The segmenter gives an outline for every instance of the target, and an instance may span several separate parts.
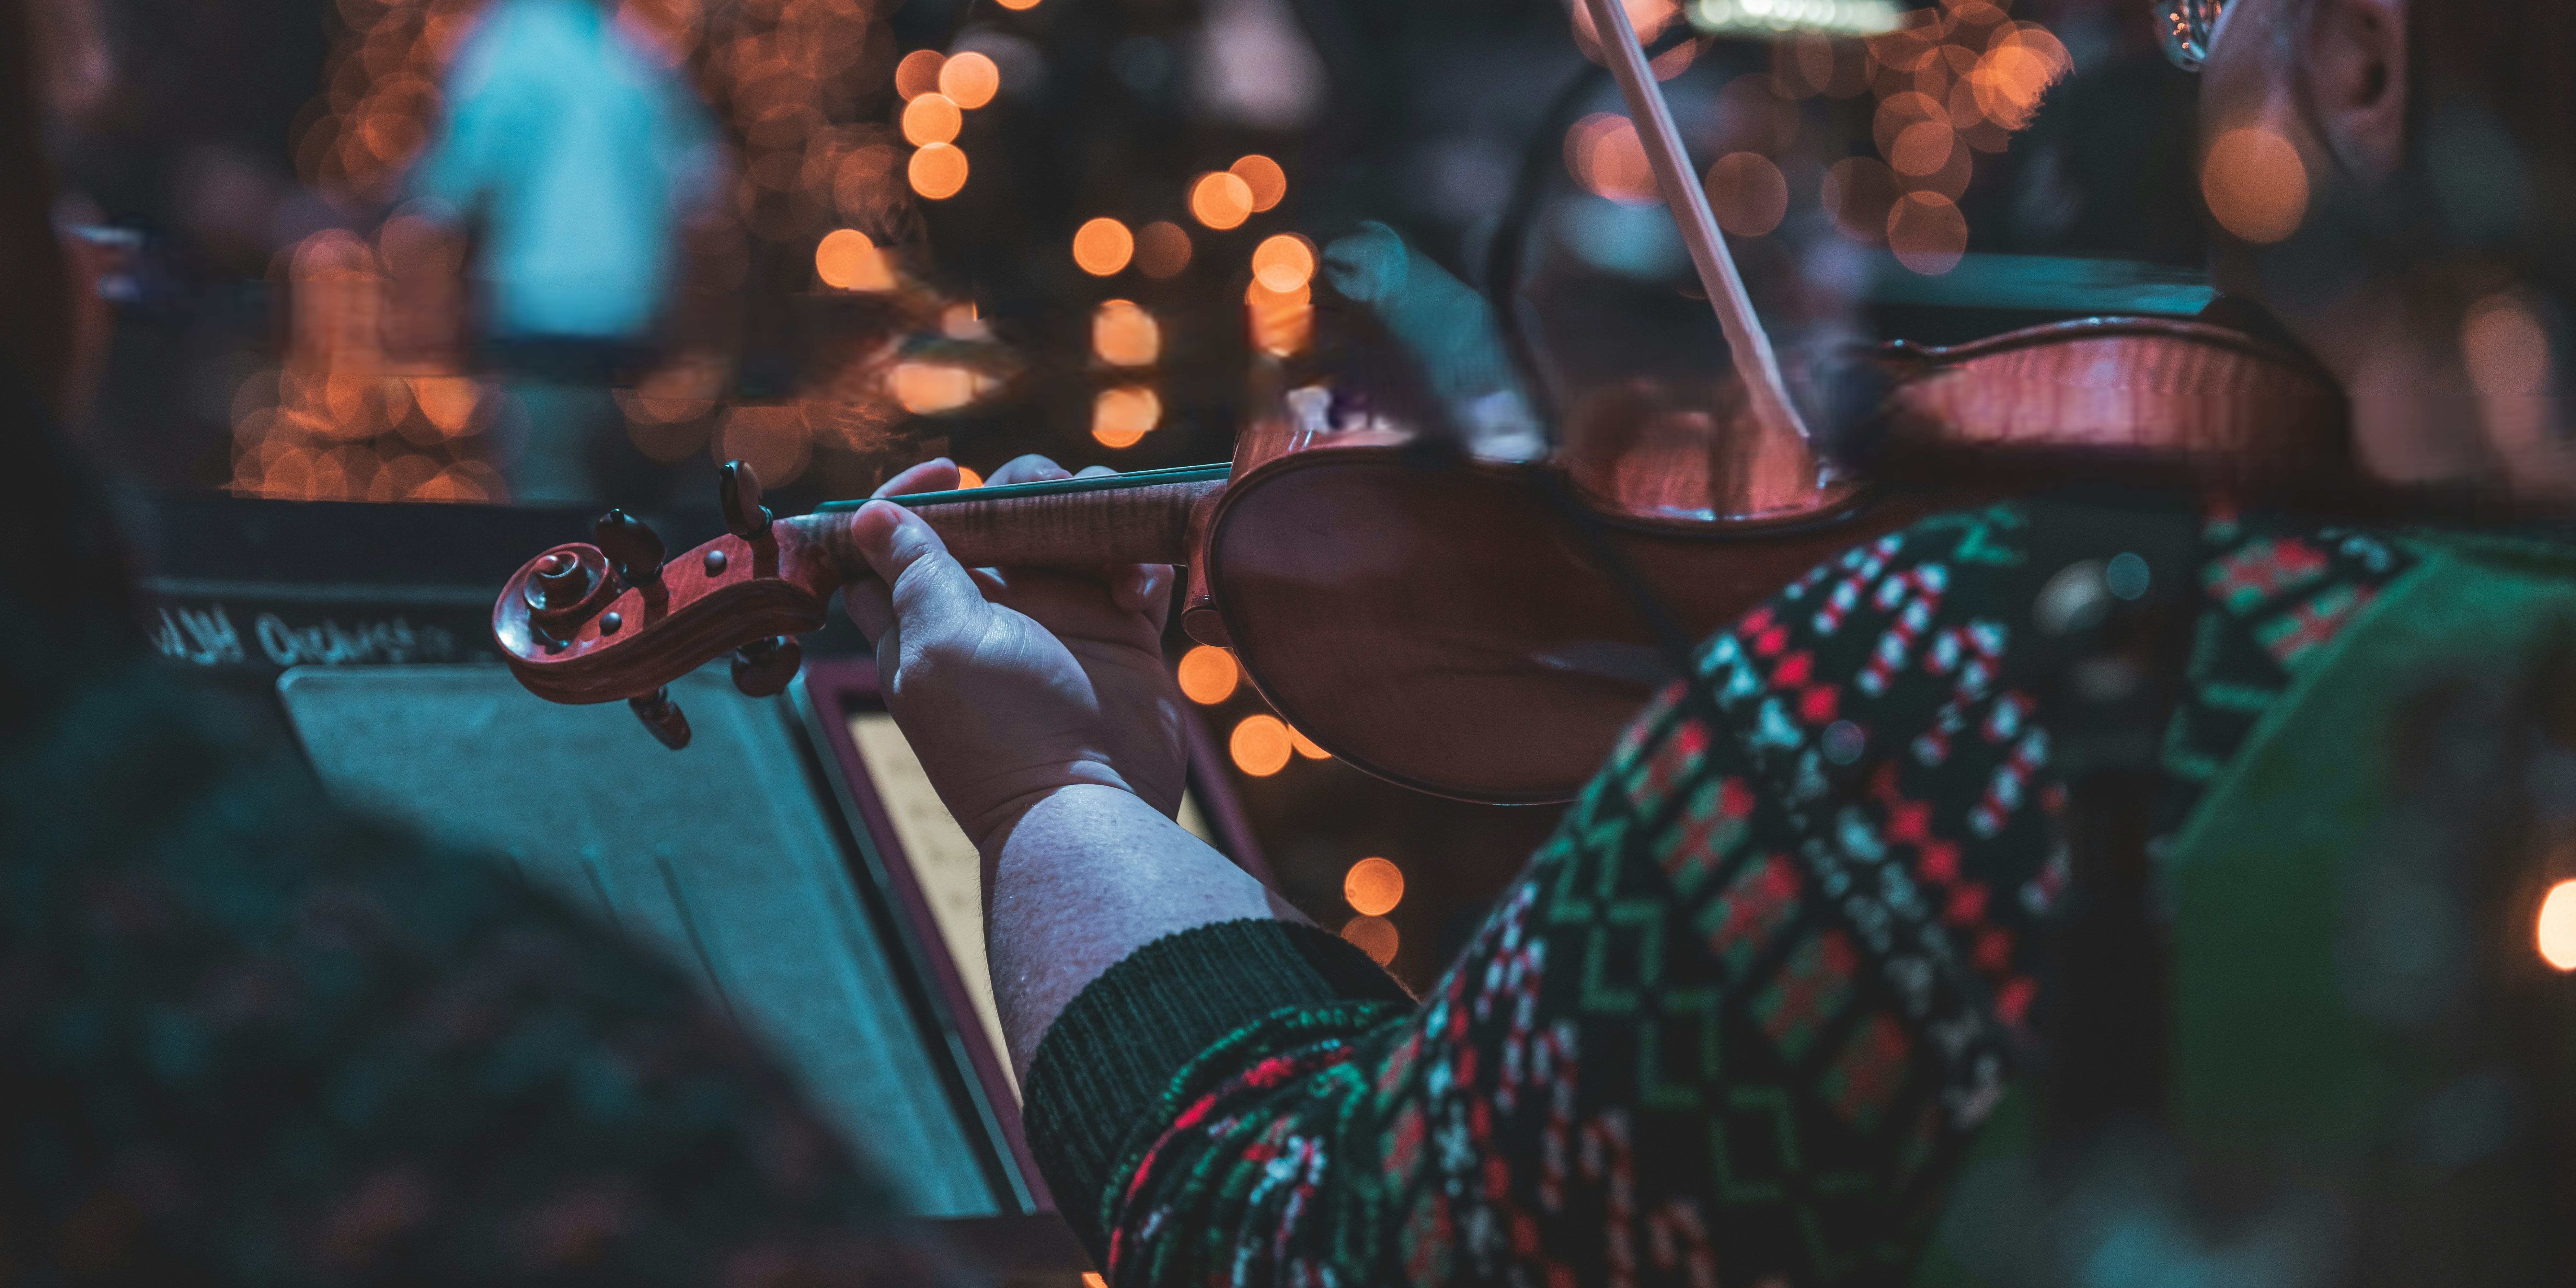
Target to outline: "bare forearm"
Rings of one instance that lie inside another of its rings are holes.
[[[986,938],[996,997],[1015,1070],[1024,1078],[1038,1042],[1075,995],[1119,960],[1155,939],[1218,921],[1273,916],[1279,909],[1259,882],[1135,795],[1109,786],[1071,786],[1054,791],[1020,814],[985,849],[990,904]]]

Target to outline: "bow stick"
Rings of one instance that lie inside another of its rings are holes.
[[[1770,436],[1791,435],[1799,443],[1809,442],[1807,429],[1789,398],[1775,352],[1750,302],[1737,267],[1684,151],[1665,99],[1621,0],[1582,0],[1589,8],[1600,45],[1621,89],[1676,227],[1690,254],[1703,290],[1716,312],[1738,373],[1747,386],[1755,419]]]

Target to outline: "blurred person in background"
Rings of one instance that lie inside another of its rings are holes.
[[[513,500],[530,505],[595,503],[610,492],[601,482],[628,444],[608,386],[652,365],[652,335],[670,294],[682,218],[709,204],[721,179],[715,123],[679,76],[651,61],[607,6],[591,0],[499,0],[480,15],[447,75],[449,103],[435,141],[405,185],[448,223],[474,231],[481,251],[471,271],[483,287],[483,349],[500,367],[525,373],[512,390],[527,411],[525,430],[504,472]]]
[[[1655,699],[1456,963],[1417,1003],[1351,944],[1273,912],[1260,885],[1173,824],[1185,758],[1160,645],[1168,571],[1133,568],[1092,580],[959,568],[923,521],[894,505],[863,510],[858,533],[883,582],[852,587],[897,716],[985,863],[992,970],[1041,1168],[1076,1229],[1118,1284],[2560,1283],[2576,1236],[2575,1002],[2543,889],[2576,894],[2565,661],[2576,641],[2576,550],[2540,535],[2324,526],[2277,515],[2213,512],[2183,527],[2190,630],[2136,849],[2153,860],[2151,889],[2125,912],[2155,941],[2105,968],[2132,992],[2085,993],[2070,980],[2067,778],[2032,688],[2031,576],[2062,566],[2036,509],[2016,503],[1935,518],[1829,561],[1698,650],[1695,677]],[[2562,388],[2576,171],[2576,11],[2553,0],[2242,0],[2174,5],[2176,60],[2198,69],[2220,285],[2270,312],[2349,395],[2351,464],[2371,478],[2563,504],[2576,483]],[[892,486],[952,487],[953,467],[933,461]],[[995,480],[1059,476],[1026,459]]]
[[[943,1279],[937,1258],[889,1220],[888,1193],[821,1121],[781,1067],[670,967],[473,854],[447,853],[327,803],[288,747],[264,744],[158,670],[145,645],[127,566],[104,499],[59,427],[95,363],[106,321],[81,257],[58,244],[44,141],[48,88],[112,73],[91,43],[48,48],[45,35],[82,31],[86,15],[56,0],[0,0],[0,438],[10,458],[0,510],[15,557],[0,578],[0,988],[0,1263],[13,1283],[923,1283]]]

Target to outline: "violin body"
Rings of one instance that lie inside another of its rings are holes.
[[[1431,471],[1393,446],[1323,446],[1284,456],[1252,473],[1220,503],[1203,557],[1217,631],[1204,608],[1184,618],[1197,637],[1229,641],[1250,682],[1302,733],[1357,767],[1394,782],[1447,796],[1502,804],[1567,800],[1595,771],[1621,728],[1678,668],[1634,605],[1516,467],[1480,463]],[[1694,639],[1714,631],[1848,545],[1927,512],[1917,500],[1854,499],[1805,515],[1696,533],[1610,523],[1609,537],[1682,631]]]
[[[1246,431],[1234,480],[1216,505],[1184,620],[1195,638],[1231,647],[1255,686],[1301,732],[1361,769],[1408,786],[1464,799],[1512,803],[1568,800],[1595,771],[1619,731],[1675,669],[1648,624],[1516,466],[1480,462],[1430,470],[1385,434],[1316,432],[1266,422]],[[2315,465],[2340,451],[2341,396],[2319,372],[2242,333],[2196,323],[2122,318],[2057,324],[1945,350],[1895,344],[1875,355],[1888,377],[1887,430],[1917,452],[1932,447],[1970,458],[2000,449],[2188,461],[2223,480]],[[1688,638],[1706,637],[1841,551],[1938,511],[1997,500],[2000,489],[1961,477],[1931,489],[1852,486],[1806,465],[1778,466],[1795,445],[1752,443],[1753,422],[1741,418],[1717,446],[1573,443],[1556,459],[1631,568]],[[1698,517],[1672,479],[1697,480]]]
[[[1608,432],[1576,433],[1551,462],[1433,461],[1404,434],[1373,425],[1336,428],[1293,397],[1246,429],[1231,467],[906,497],[969,565],[1165,562],[1188,565],[1182,624],[1195,639],[1232,648],[1253,686],[1297,729],[1355,767],[1405,785],[1466,800],[1532,804],[1570,799],[1675,664],[1633,602],[1529,476],[1555,470],[1627,567],[1690,639],[1712,633],[1839,551],[1939,510],[1994,500],[2002,489],[1970,469],[1932,489],[1856,481],[1745,417],[1714,432],[1658,439]],[[2157,320],[2096,320],[2035,329],[1948,350],[1892,345],[1873,356],[1888,387],[1879,419],[1896,453],[2080,453],[2108,460],[2183,461],[2217,479],[2254,478],[2340,453],[2343,402],[2331,382],[2294,356],[2221,327]],[[820,626],[831,591],[868,571],[846,537],[855,502],[750,525],[669,562],[647,585],[608,572],[579,596],[539,585],[544,567],[607,568],[592,546],[558,547],[514,575],[495,608],[495,637],[530,690],[565,703],[631,699],[643,713],[664,683],[733,649]]]
[[[1906,447],[1968,459],[1983,451],[2069,459],[2159,461],[2219,487],[2260,489],[2342,470],[2347,460],[2345,399],[2329,375],[2303,356],[2230,328],[2172,319],[2094,318],[2016,331],[1950,348],[1930,348],[1896,340],[1878,354],[1891,390],[1882,414],[1886,430]]]

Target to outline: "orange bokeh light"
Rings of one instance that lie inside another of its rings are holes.
[[[725,413],[714,437],[716,459],[741,459],[750,464],[762,482],[785,483],[800,475],[811,459],[811,430],[800,406],[792,404],[737,405]]]
[[[1283,168],[1269,157],[1256,153],[1239,158],[1227,171],[1243,180],[1251,195],[1251,209],[1256,212],[1267,212],[1284,199],[1287,188],[1287,180]]]
[[[424,415],[439,429],[452,433],[460,432],[468,426],[481,400],[482,387],[470,378],[451,376],[447,377],[414,377],[409,382],[411,396]]]
[[[2264,127],[2248,126],[2224,131],[2210,148],[2202,165],[2202,187],[2210,212],[2227,231],[2248,243],[2267,244],[2285,240],[2301,226],[2308,206],[2310,188],[2306,170],[2296,147],[2280,134]]]
[[[990,328],[981,318],[977,306],[971,301],[959,301],[942,308],[940,319],[940,332],[951,339],[966,340],[990,339]]]
[[[491,499],[482,486],[460,470],[452,468],[435,475],[412,489],[408,495],[409,500],[437,502],[473,502]]]
[[[1285,357],[1303,350],[1312,339],[1313,312],[1310,286],[1301,286],[1290,292],[1272,292],[1256,279],[1247,285],[1246,296],[1252,338],[1259,348],[1275,356]]]
[[[970,489],[982,487],[985,483],[984,477],[979,472],[961,465],[958,469],[959,475],[958,489]]]
[[[1871,58],[1880,66],[1896,72],[1911,73],[1935,56],[1939,48],[1940,23],[1935,23],[1883,33],[1866,39],[1865,45]]]
[[[1152,389],[1139,387],[1122,387],[1103,390],[1096,396],[1092,433],[1096,441],[1113,448],[1131,447],[1158,425],[1161,411],[1160,399]]]
[[[962,126],[962,114],[958,105],[944,94],[933,92],[913,97],[901,113],[901,128],[906,140],[917,145],[954,142]]]
[[[2537,920],[2536,937],[2538,950],[2551,967],[2562,972],[2576,971],[2576,880],[2557,882],[2546,894]]]
[[[1041,0],[997,0],[998,4],[1004,9],[1016,11],[1024,11],[1035,7]],[[1100,1278],[1095,1275],[1085,1274],[1086,1280]]]
[[[1192,185],[1189,202],[1193,217],[1209,228],[1222,231],[1239,227],[1254,211],[1252,190],[1243,179],[1229,172],[1213,172],[1202,176]]]
[[[1345,899],[1354,910],[1363,916],[1378,917],[1392,911],[1401,901],[1406,886],[1402,869],[1384,857],[1365,857],[1353,864],[1346,872],[1343,884]]]
[[[938,89],[939,76],[947,59],[936,50],[920,49],[906,55],[897,65],[894,76],[894,85],[899,95],[906,101]]]
[[[974,400],[974,374],[965,368],[944,363],[904,362],[896,365],[887,377],[889,391],[902,406],[916,414],[936,414],[965,406]]]
[[[1775,230],[1786,216],[1789,194],[1786,178],[1773,160],[1755,152],[1738,152],[1719,158],[1705,176],[1705,186],[1713,214],[1723,231],[1739,237],[1763,236]]]
[[[1346,923],[1341,932],[1343,938],[1361,949],[1382,966],[1390,964],[1400,948],[1401,935],[1393,924],[1381,917],[1361,916]]]
[[[864,232],[845,228],[828,233],[817,246],[815,261],[818,277],[828,286],[839,290],[866,291],[892,290],[895,284],[882,252]]]
[[[1993,31],[1985,52],[1964,79],[1976,97],[1977,106],[1986,117],[2009,132],[2024,128],[2049,89],[2073,71],[2073,57],[2060,39],[2036,22],[2009,22]]]
[[[1674,0],[1620,0],[1620,5],[1640,43],[1650,47],[1667,26],[1681,14],[1681,5]],[[1598,64],[1607,65],[1600,39],[1589,5],[1580,0],[1569,6],[1569,16],[1578,48],[1585,57]]]
[[[2015,40],[1992,47],[1963,80],[1973,98],[1974,106],[1983,116],[2008,130],[2018,130],[2026,126],[2049,87],[2065,72],[2067,65],[2053,61],[2048,49],[2035,43]]]
[[[937,90],[962,109],[972,110],[985,106],[994,98],[1000,86],[999,68],[990,57],[979,52],[968,51],[948,59],[939,70],[936,80]]]
[[[940,200],[956,195],[965,185],[969,171],[967,156],[961,149],[947,143],[934,143],[925,146],[914,153],[907,167],[908,180],[914,191],[925,199]]]
[[[1873,140],[1883,155],[1894,152],[1901,134],[1912,125],[1928,121],[1949,122],[1949,113],[1945,101],[1917,92],[1907,91],[1886,97],[1873,115],[1872,128]]]
[[[1229,751],[1234,764],[1247,775],[1265,777],[1276,774],[1288,764],[1292,754],[1292,744],[1286,724],[1270,714],[1254,714],[1238,723],[1229,738]]]
[[[1948,18],[1954,39],[1962,40],[1973,46],[1982,44],[1993,36],[1992,32],[1978,34],[1977,29],[1998,27],[2010,20],[2002,8],[1985,0],[1963,0],[1952,5]]]
[[[1293,747],[1299,756],[1307,759],[1322,760],[1331,759],[1331,753],[1296,729],[1292,725],[1289,730]]]
[[[1607,199],[1633,205],[1653,204],[1660,196],[1641,138],[1626,115],[1603,111],[1586,116],[1567,129],[1565,155],[1570,174],[1588,191]]]
[[[1789,97],[1800,99],[1823,95],[1838,98],[1851,98],[1868,90],[1872,62],[1867,50],[1856,42],[1839,39],[1814,30],[1784,37],[1775,63],[1777,87]]]
[[[2527,305],[2510,294],[2497,294],[2478,301],[2466,313],[2460,334],[2464,363],[2481,396],[2490,399],[2522,398],[2548,393],[2552,377],[2549,338],[2545,326]]]
[[[856,148],[841,156],[833,166],[830,182],[832,200],[845,217],[857,219],[878,208],[888,195],[885,190],[898,165],[899,150],[889,143],[877,143]]]
[[[1980,151],[1998,153],[2008,149],[2013,131],[1989,116],[1980,103],[1973,77],[1956,83],[1946,101],[1950,123],[1968,145]]]
[[[1887,242],[1900,263],[1917,274],[1937,276],[1953,270],[1964,256],[1969,232],[1966,220],[1953,201],[1935,192],[1912,192],[1897,201],[1888,214]]]
[[[1159,327],[1151,313],[1133,302],[1114,298],[1100,305],[1093,318],[1093,346],[1095,354],[1103,361],[1114,366],[1139,367],[1152,365],[1159,358]]]
[[[612,394],[625,415],[629,439],[645,455],[657,461],[675,462],[696,454],[708,445],[707,427],[697,423],[715,409],[715,403],[708,399],[657,396],[652,392],[659,376],[634,390],[616,390]]]
[[[1900,174],[1919,178],[1939,174],[1948,166],[1958,145],[1955,132],[1947,120],[1925,120],[1907,126],[1899,132],[1889,152],[1890,165]]]
[[[1263,287],[1275,293],[1290,293],[1307,286],[1316,265],[1314,247],[1304,238],[1294,234],[1279,234],[1266,239],[1256,248],[1251,260],[1254,276]]]
[[[1215,646],[1197,645],[1185,653],[1176,670],[1178,684],[1183,694],[1192,701],[1204,705],[1214,705],[1223,702],[1235,692],[1240,680],[1240,668],[1229,651]]]
[[[1811,98],[1821,93],[1832,82],[1836,60],[1835,44],[1820,32],[1803,32],[1785,35],[1775,44],[1773,60],[1775,84],[1785,95],[1796,99]]]
[[[1185,270],[1191,258],[1192,246],[1186,231],[1170,221],[1156,221],[1145,226],[1136,234],[1135,264],[1149,278],[1164,279],[1172,277]]]
[[[1686,40],[1649,60],[1650,73],[1659,81],[1669,81],[1688,69],[1695,61],[1705,42],[1700,40]]]
[[[1072,242],[1073,258],[1082,270],[1094,276],[1107,276],[1117,273],[1127,266],[1136,248],[1136,239],[1120,221],[1105,216],[1086,221],[1077,231]]]

